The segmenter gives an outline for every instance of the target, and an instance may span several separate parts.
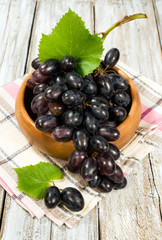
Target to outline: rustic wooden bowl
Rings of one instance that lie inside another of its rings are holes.
[[[15,108],[16,116],[19,126],[22,132],[31,144],[41,151],[51,156],[62,159],[67,159],[71,153],[75,148],[72,141],[66,142],[58,142],[54,140],[50,133],[42,132],[36,129],[34,122],[28,113],[26,109],[24,101],[24,97],[26,93],[26,81],[30,78],[32,73],[30,73],[26,78],[22,84],[20,88],[19,92],[17,96]],[[123,71],[116,67],[113,69],[119,74],[126,79],[130,87],[132,102],[131,108],[127,117],[121,124],[117,127],[120,132],[120,139],[112,143],[121,149],[124,145],[128,143],[133,136],[139,124],[141,115],[141,104],[138,92],[133,82]],[[27,99],[28,105],[30,105],[31,99]]]

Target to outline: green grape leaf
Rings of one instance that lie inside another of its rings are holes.
[[[64,56],[71,56],[75,59],[76,63],[76,67],[75,71],[79,73],[83,77],[88,74],[92,72],[95,68],[99,66],[100,60],[103,50],[103,42],[101,38],[95,34],[90,34],[89,30],[85,28],[85,24],[82,20],[76,13],[69,9],[69,11],[61,18],[59,22],[49,35],[42,34],[42,37],[40,41],[39,48],[39,52],[38,56],[41,63],[50,58],[54,58],[60,61]]]
[[[59,168],[56,166],[49,163],[40,162],[39,164],[27,166],[22,168],[15,168],[18,178],[18,184],[17,188],[21,191],[30,196],[35,198],[40,199],[44,198],[45,192],[50,185],[50,181],[58,179],[61,179],[63,176]]]

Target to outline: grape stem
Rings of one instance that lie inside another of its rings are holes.
[[[97,35],[101,35],[102,33],[102,40],[104,41],[109,33],[114,29],[117,27],[121,26],[123,24],[131,21],[136,19],[147,18],[148,18],[146,14],[138,13],[139,14],[135,14],[127,16],[126,16],[122,19],[117,22],[110,27],[107,31],[98,33]]]

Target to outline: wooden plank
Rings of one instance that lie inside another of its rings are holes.
[[[28,48],[28,44],[30,37],[30,31],[32,24],[33,17],[35,4],[35,0],[25,1],[17,0],[13,0],[15,1],[9,0],[4,1],[0,0],[0,27],[1,31],[0,38],[0,50],[1,54],[0,55],[0,86],[14,80],[19,77],[23,75],[27,52]]]
[[[156,22],[158,30],[159,37],[161,45],[162,48],[162,1],[160,0],[152,0],[153,5],[155,13]]]
[[[107,240],[108,239],[160,239],[161,233],[161,222],[159,212],[159,206],[158,199],[153,182],[152,173],[150,167],[150,163],[148,158],[146,156],[145,160],[136,167],[133,172],[128,178],[128,185],[126,189],[110,193],[112,195],[107,197],[107,199],[100,204],[99,213],[100,211],[100,221],[101,239]],[[159,182],[162,177],[160,173],[157,174],[159,166],[161,163],[159,158],[154,166],[154,175],[155,181]],[[106,227],[109,226],[109,228]]]
[[[159,83],[161,82],[162,68],[162,56],[160,44],[158,36],[158,32],[156,27],[156,23],[153,6],[151,1],[146,0],[126,1],[119,0],[117,1],[104,0],[102,1],[96,1],[95,6],[95,12],[96,20],[95,24],[96,28],[96,32],[101,32],[107,30],[112,24],[121,19],[126,15],[142,12],[148,14],[148,19],[143,19],[128,23],[114,30],[107,38],[104,43],[105,49],[106,53],[110,48],[115,47],[119,49],[121,54],[120,61],[139,71],[153,80]]]
[[[33,240],[40,239],[38,240],[50,239],[51,221],[45,217],[43,217],[40,219],[34,219],[21,207],[7,194],[5,204],[3,220],[2,229],[2,234],[1,232],[2,237],[1,240],[31,240],[29,239]]]

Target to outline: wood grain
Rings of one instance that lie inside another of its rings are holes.
[[[28,47],[28,42],[30,38],[30,32],[32,23],[33,15],[35,4],[35,0],[26,1],[14,0],[15,1],[9,0],[4,1],[0,1],[0,30],[1,28],[0,40],[0,85],[3,85],[9,82],[13,81],[23,75]]]

